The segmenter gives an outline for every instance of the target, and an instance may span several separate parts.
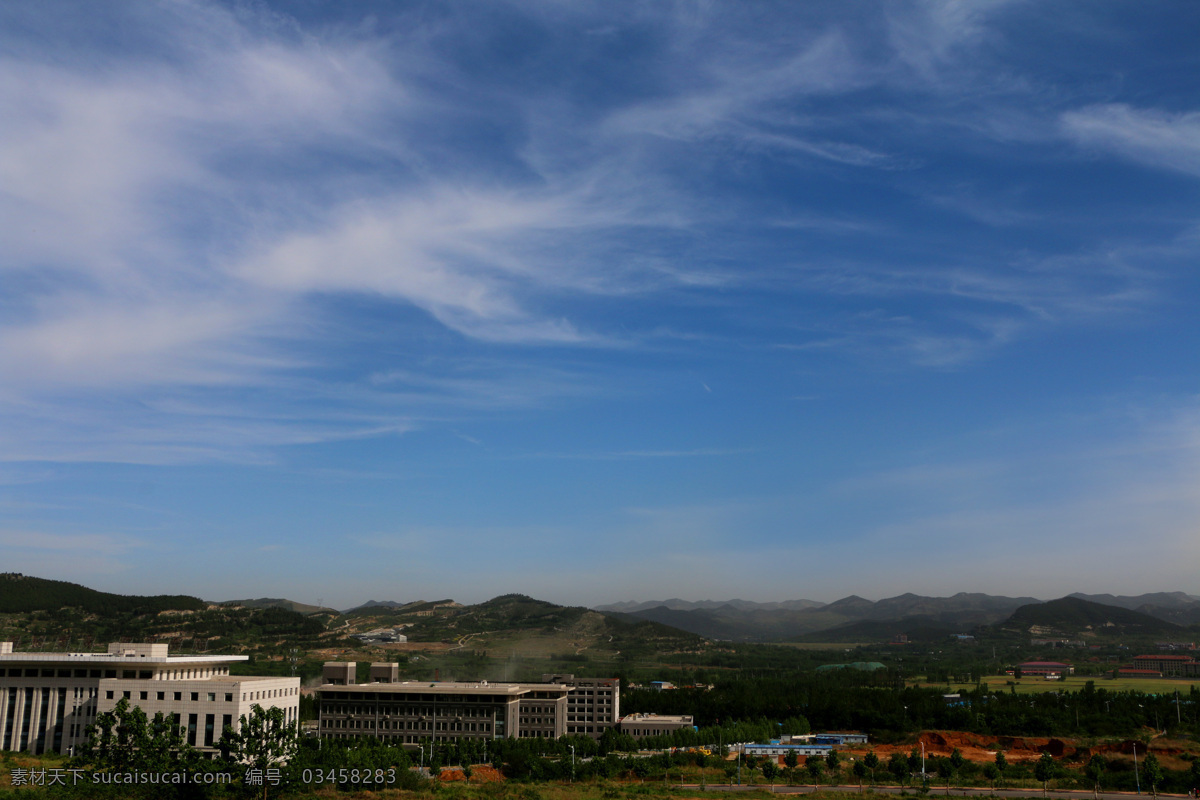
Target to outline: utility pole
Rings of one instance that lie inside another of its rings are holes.
[[[1133,744],[1133,757],[1135,769],[1135,781],[1138,795],[1140,795],[1140,777],[1138,772],[1136,746],[1136,741]]]

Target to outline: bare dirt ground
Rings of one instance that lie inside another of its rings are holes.
[[[864,755],[872,748],[883,761],[896,751],[906,755],[915,747],[919,750],[923,742],[927,756],[949,756],[956,747],[967,760],[978,763],[993,762],[997,750],[1003,750],[1009,763],[1035,762],[1046,751],[1056,758],[1073,757],[1086,761],[1092,754],[1102,754],[1109,759],[1132,758],[1136,743],[1139,756],[1145,756],[1146,744],[1132,740],[1122,740],[1098,742],[1090,740],[1086,743],[1067,738],[1017,737],[1000,737],[952,731],[925,731],[920,734],[916,744],[880,745],[839,749],[849,755]],[[1150,748],[1168,769],[1187,769],[1191,764],[1179,756],[1197,749],[1194,743],[1157,738],[1151,741]]]
[[[505,779],[502,774],[492,766],[482,764],[471,767],[470,783],[492,783],[501,782]],[[443,782],[466,781],[463,771],[459,768],[443,768],[437,777],[438,780]]]

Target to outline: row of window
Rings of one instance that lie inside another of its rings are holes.
[[[293,696],[299,693],[299,687],[287,687],[289,688],[262,690],[251,692],[245,692],[241,695],[243,701],[251,700],[250,701],[288,696]]]
[[[217,668],[174,670],[163,670],[156,673],[152,670],[136,670],[108,668],[61,668],[39,667],[0,667],[0,677],[38,677],[61,678],[115,678],[148,680],[152,679],[163,680],[207,679],[213,677],[229,675],[228,668]]]
[[[382,738],[394,741],[400,741],[407,744],[416,744],[427,743],[431,741],[456,741],[464,737],[456,736],[447,736],[433,735],[429,736],[415,735],[393,735],[383,734]],[[356,733],[322,733],[322,738],[345,740],[350,740],[360,735]]]
[[[404,720],[381,720],[376,724],[374,720],[366,719],[326,719],[321,719],[321,728],[327,729],[384,730],[482,732],[491,732],[493,726],[489,723],[439,722]]]
[[[554,722],[554,717],[519,717],[519,724],[523,726],[553,726]]]
[[[512,698],[505,696],[483,695],[434,695],[422,693],[381,692],[328,692],[327,699],[386,702],[416,702],[446,704],[450,703],[505,704]]]
[[[182,701],[184,692],[175,690],[172,694],[172,701]],[[189,698],[191,702],[200,702],[200,692],[189,692]],[[210,702],[216,702],[218,692],[206,692],[206,700]],[[163,702],[166,698],[166,691],[157,691],[155,699]],[[149,691],[139,691],[139,700],[149,700]],[[222,695],[225,702],[233,702],[233,693],[227,692]],[[105,695],[107,700],[115,699],[115,690],[106,690]],[[122,693],[123,699],[132,700],[132,692],[125,689]]]
[[[11,667],[9,668],[0,668],[0,677],[84,678],[102,678],[151,679],[153,672],[148,670],[130,670],[73,668],[55,668]]]
[[[339,704],[335,705],[327,702],[322,705],[323,713],[329,714],[364,715],[370,715],[376,713],[403,716],[434,716],[447,717],[482,718],[490,719],[496,714],[497,710],[488,708],[435,708],[427,706],[363,706]]]

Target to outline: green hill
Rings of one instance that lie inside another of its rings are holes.
[[[1011,630],[1027,631],[1031,628],[1039,628],[1067,635],[1091,634],[1096,635],[1178,635],[1187,630],[1179,626],[1137,611],[1068,596],[1060,599],[1037,604],[1031,604],[1020,607],[999,627]]]
[[[942,642],[955,633],[963,633],[963,628],[944,624],[925,616],[915,616],[894,620],[863,620],[797,637],[791,641],[804,642],[827,642],[848,643],[885,642],[901,634],[907,636],[909,641],[915,643],[927,643]]]
[[[130,596],[102,592],[72,583],[38,578],[15,573],[0,573],[0,613],[25,613],[37,611],[50,611],[68,607],[103,616],[124,613],[155,613],[167,610],[202,610],[208,605],[199,598],[182,595]]]
[[[219,605],[226,607],[265,608],[280,608],[306,615],[321,614],[336,615],[340,613],[331,608],[297,602],[280,598],[259,598],[253,599],[223,601]]]

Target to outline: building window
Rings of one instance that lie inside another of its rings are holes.
[[[225,697],[224,695],[225,702],[232,702],[233,700],[233,693],[225,693]]]
[[[190,692],[190,698],[192,702],[199,702],[199,692]]]
[[[114,691],[112,690],[107,690],[106,693],[106,699],[113,699],[114,697]]]
[[[182,692],[178,691],[177,691],[173,693],[173,700],[176,701],[181,701],[182,699]]]
[[[165,700],[165,692],[161,691],[160,691],[156,693],[156,699],[160,701]]]
[[[211,692],[207,693],[207,698],[209,702],[215,702],[216,698],[216,693],[214,692]]]
[[[131,692],[129,691],[123,691],[123,695],[124,699],[131,699]]]
[[[148,700],[148,692],[146,691],[141,691],[140,694],[140,699],[143,700]]]

